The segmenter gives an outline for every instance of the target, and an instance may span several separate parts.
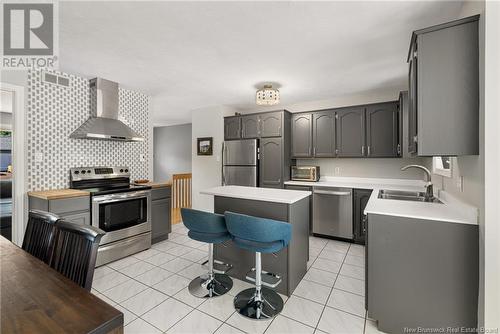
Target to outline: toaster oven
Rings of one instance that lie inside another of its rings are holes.
[[[296,181],[309,181],[314,182],[319,181],[320,175],[320,167],[318,166],[292,166],[291,169],[291,180]]]

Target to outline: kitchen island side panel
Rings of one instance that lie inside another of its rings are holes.
[[[307,230],[309,222],[300,218],[303,214],[298,212],[300,206],[308,205],[308,199],[291,204],[280,203],[251,200],[218,196],[214,196],[214,209],[215,213],[223,214],[225,211],[229,211],[259,217],[283,221],[298,225],[292,227],[292,240],[288,246],[275,254],[262,254],[262,270],[277,274],[282,277],[282,282],[275,290],[286,295],[291,295],[296,286],[300,281],[305,273],[299,268],[305,268],[307,261],[305,247],[308,247],[308,237]],[[230,241],[224,244],[215,245],[214,250],[214,259],[233,265],[233,267],[228,273],[231,277],[246,281],[245,277],[248,271],[252,269],[255,265],[255,253],[244,250],[236,246],[233,242]],[[293,233],[300,233],[305,230],[304,236],[294,238]],[[298,254],[302,252],[302,256],[296,256],[290,257],[290,254]],[[301,216],[295,217],[290,217],[291,214]],[[306,213],[308,216],[308,209]],[[295,277],[288,277],[292,275]]]
[[[292,224],[292,239],[290,243],[293,247],[289,247],[288,254],[288,283],[290,294],[292,293],[305,275],[307,271],[307,263],[309,259],[309,232],[310,202],[309,197],[307,197],[288,206],[289,214],[289,223]]]
[[[475,327],[477,323],[479,238],[477,225],[450,223],[446,222],[373,214],[368,214],[368,241],[367,245],[368,257],[367,277],[368,283],[368,315],[378,321],[378,330],[389,333],[403,333],[405,328],[421,328]]]

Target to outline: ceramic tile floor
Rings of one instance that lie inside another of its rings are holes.
[[[233,296],[252,284],[234,279],[234,286],[227,295],[209,300],[195,298],[189,294],[187,287],[191,279],[207,271],[200,266],[207,256],[207,245],[190,239],[186,236],[187,230],[182,224],[173,225],[173,231],[167,241],[155,244],[148,250],[114,262],[96,269],[92,292],[124,313],[125,333],[284,333],[378,333],[375,322],[367,318],[364,306],[364,247],[348,243],[314,237],[310,237],[310,259],[307,273],[290,298],[283,296],[286,301],[282,313],[272,320],[254,321],[244,318],[235,312],[233,306]]]

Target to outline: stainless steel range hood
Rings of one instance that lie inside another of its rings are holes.
[[[118,119],[119,99],[119,87],[118,83],[99,78],[90,79],[90,115],[89,119],[73,132],[70,136],[71,138],[92,139],[127,141],[143,141],[144,139],[129,127]]]

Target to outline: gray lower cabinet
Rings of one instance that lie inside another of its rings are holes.
[[[241,135],[241,117],[237,116],[234,116],[230,117],[225,117],[224,120],[224,138],[229,140],[234,139],[240,139]]]
[[[251,115],[242,116],[241,119],[241,127],[242,131],[241,132],[242,136],[241,137],[245,139],[256,138],[260,137],[260,120],[259,115],[255,114],[251,114]]]
[[[374,104],[366,107],[366,156],[375,158],[384,157],[398,157],[398,146],[399,142],[398,137],[398,106],[397,102],[390,102],[388,103]]]
[[[410,141],[410,150],[416,150],[419,156],[440,156],[479,155],[479,15],[474,16],[423,29],[413,32],[408,60],[409,66],[409,92],[411,121],[410,126],[410,135],[416,138],[416,148]],[[417,133],[412,134],[416,126]]]
[[[351,108],[346,108],[337,110],[336,135],[337,149],[337,157],[361,157],[366,156],[365,137],[365,107],[353,107]]]
[[[291,129],[292,141],[291,148],[291,152],[292,158],[312,157],[312,135],[313,127],[312,114],[307,114],[296,114],[292,115],[291,120],[292,124]]]
[[[313,113],[312,117],[313,119],[313,153],[312,151],[314,157],[336,157],[335,126],[335,111],[329,110],[330,111],[317,112]]]
[[[260,142],[260,187],[278,188],[282,188],[283,178],[283,160],[282,138],[263,138]]]
[[[360,244],[365,244],[366,228],[366,217],[364,214],[364,210],[367,204],[372,193],[372,190],[368,189],[354,189],[353,192],[353,238],[355,243]]]
[[[260,122],[260,138],[273,137],[282,137],[282,122],[283,112],[279,111],[280,112],[272,112],[260,114],[259,118]]]
[[[151,215],[151,230],[152,244],[168,238],[168,235],[171,231],[171,187],[162,187],[158,188],[152,188]]]
[[[368,317],[378,321],[378,330],[388,333],[404,333],[406,328],[464,328],[471,329],[477,326],[478,289],[479,281],[479,232],[478,225],[465,224],[373,214],[368,214],[368,228],[366,252],[367,260],[366,274],[367,292],[366,290]]]
[[[68,198],[54,199],[44,199],[33,196],[29,196],[29,209],[35,209],[53,213],[70,222],[83,225],[91,225],[91,218],[90,209],[91,211],[90,196],[85,196]]]
[[[91,225],[91,218],[90,211],[86,211],[86,212],[75,213],[65,214],[60,215],[60,217],[65,219],[65,220],[76,224],[83,225]]]

